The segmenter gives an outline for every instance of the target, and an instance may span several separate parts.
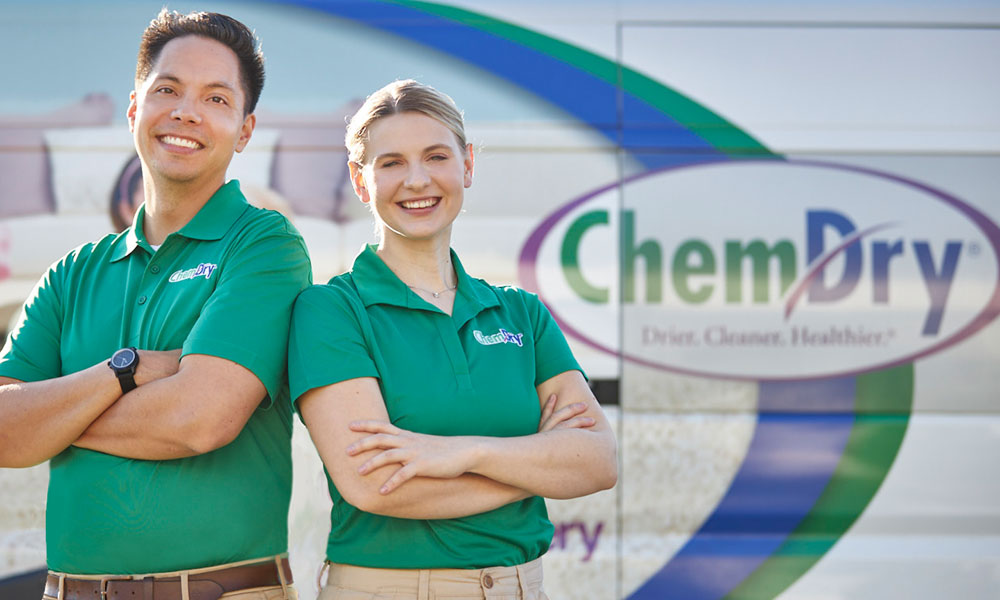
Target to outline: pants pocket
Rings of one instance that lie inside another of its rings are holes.
[[[328,585],[323,587],[316,600],[395,600],[403,597],[393,594],[386,594],[367,591],[354,590],[335,586]]]

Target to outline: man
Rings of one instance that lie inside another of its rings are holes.
[[[129,230],[79,247],[54,264],[39,282],[0,355],[0,466],[27,466],[51,459],[46,531],[49,575],[44,597],[62,600],[120,598],[135,600],[295,599],[286,557],[287,515],[291,484],[291,416],[285,369],[290,310],[297,294],[310,283],[310,263],[302,238],[280,214],[248,206],[235,180],[225,184],[225,173],[234,153],[244,150],[255,127],[254,109],[263,83],[263,59],[254,34],[238,21],[213,13],[176,14],[163,10],[144,32],[127,116],[142,165],[145,202]]]

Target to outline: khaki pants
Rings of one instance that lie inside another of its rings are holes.
[[[542,564],[540,558],[528,563],[510,567],[494,567],[476,570],[454,569],[384,569],[335,564],[330,564],[327,583],[320,592],[318,600],[435,600],[439,599],[458,600],[549,600],[542,590]]]
[[[219,600],[298,600],[297,592],[290,582],[283,585],[239,590],[223,594]],[[133,579],[140,580],[150,576],[163,578],[179,577],[183,583],[192,575],[238,566],[260,563],[270,559],[257,559],[239,562],[183,571],[159,573],[128,575]],[[50,574],[76,579],[100,580],[110,575],[77,575],[61,573],[50,571]],[[52,596],[43,593],[42,600],[63,600],[62,595]],[[284,573],[282,569],[278,568],[279,577],[284,581]],[[186,590],[182,590],[183,598],[187,598]],[[283,558],[283,556],[273,558],[277,560]]]
[[[290,584],[286,589],[287,594],[283,592],[282,587],[259,588],[251,590],[234,591],[221,596],[219,600],[298,600],[297,592]]]

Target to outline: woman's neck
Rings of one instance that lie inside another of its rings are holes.
[[[412,240],[396,237],[384,234],[376,252],[386,265],[407,285],[412,288],[439,294],[450,289],[454,289],[457,284],[457,278],[451,258],[449,237],[441,236],[433,240]]]

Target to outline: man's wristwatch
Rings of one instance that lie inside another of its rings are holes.
[[[108,365],[115,373],[118,379],[123,393],[126,393],[137,388],[134,377],[139,361],[139,356],[136,347],[127,347],[119,350],[114,353],[108,363]]]

